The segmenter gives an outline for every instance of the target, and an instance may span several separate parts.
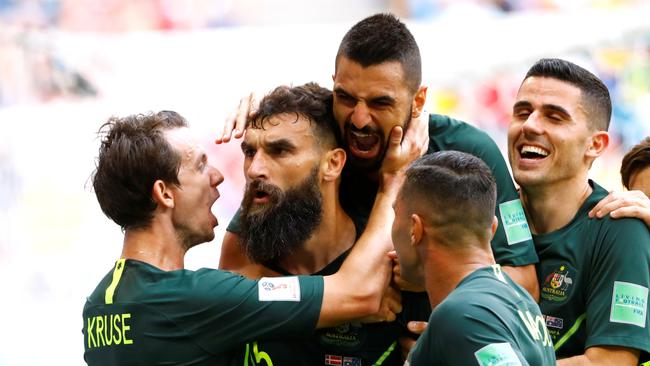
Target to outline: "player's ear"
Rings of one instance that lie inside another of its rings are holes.
[[[323,179],[327,181],[334,181],[339,178],[341,174],[346,161],[346,155],[345,151],[341,148],[335,148],[324,153],[323,158],[321,162],[321,170],[323,175]]]
[[[413,100],[412,105],[412,109],[411,118],[415,118],[419,117],[423,110],[426,100],[427,86],[421,86],[415,94]]]
[[[170,208],[174,208],[174,193],[169,185],[167,185],[164,181],[160,180],[156,180],[153,185],[152,190],[152,199],[160,206]]]
[[[496,216],[493,216],[493,218],[491,226],[491,230],[490,241],[491,241],[495,234],[498,227],[498,220]]]
[[[591,137],[589,142],[589,146],[587,147],[586,156],[594,159],[598,157],[604,153],[609,144],[609,134],[605,131],[600,130],[593,133]]]
[[[411,214],[411,231],[410,235],[411,245],[415,247],[415,246],[419,245],[422,239],[423,234],[424,230],[424,226],[422,218],[417,214]]]

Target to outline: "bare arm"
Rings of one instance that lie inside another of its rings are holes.
[[[634,190],[635,191],[616,192],[612,192],[595,206],[589,213],[590,217],[602,218],[608,214],[615,219],[625,217],[632,217],[640,219],[644,221],[646,226],[650,227],[650,199],[642,191]]]
[[[531,295],[536,302],[539,302],[540,293],[538,280],[537,277],[535,267],[532,263],[528,265],[515,267],[511,266],[502,266],[503,270],[518,284],[526,289]]]
[[[219,269],[235,272],[250,279],[258,279],[265,276],[270,277],[278,276],[278,274],[268,269],[262,265],[252,262],[246,255],[239,244],[239,236],[238,234],[227,231],[224,236],[221,248],[221,252],[219,265]]]
[[[639,356],[639,350],[615,346],[597,346],[595,347],[591,347],[586,350],[585,354],[564,359],[558,360],[557,363],[558,366],[591,366],[602,365],[623,366],[627,365],[634,366],[638,364]]]
[[[382,295],[389,284],[392,272],[392,265],[387,253],[392,249],[391,228],[394,217],[392,206],[404,178],[404,172],[408,164],[420,156],[420,151],[413,140],[406,138],[402,141],[402,127],[396,127],[391,132],[388,149],[381,170],[381,181],[374,205],[365,230],[338,272],[334,275],[325,277],[325,289],[318,327],[331,326],[341,321],[341,317],[358,318],[375,313],[380,309]]]

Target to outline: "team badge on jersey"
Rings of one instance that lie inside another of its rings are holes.
[[[541,297],[547,300],[560,302],[566,299],[573,283],[573,279],[572,276],[576,273],[566,265],[562,265],[555,269],[549,274],[547,275],[541,288]]]
[[[317,331],[319,343],[324,346],[342,347],[351,350],[358,348],[365,340],[367,336],[367,332],[361,323],[344,323],[344,324],[331,328],[327,328]]]

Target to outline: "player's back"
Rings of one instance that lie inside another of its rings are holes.
[[[497,264],[476,270],[462,280],[456,288],[432,312],[427,330],[423,334],[409,357],[410,366],[427,365],[486,365],[490,364],[537,365],[555,365],[555,358],[552,342],[539,308],[530,295],[507,276]]]

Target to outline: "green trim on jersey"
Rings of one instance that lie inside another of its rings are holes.
[[[528,292],[514,282],[499,266],[495,265],[481,268],[466,276],[458,285],[432,312],[428,326],[409,355],[409,366],[438,365],[476,365],[479,360],[489,359],[493,361],[514,361],[506,356],[513,355],[495,351],[503,351],[507,348],[503,344],[510,345],[519,362],[526,365],[539,366],[555,365],[555,354],[539,308]]]
[[[303,276],[273,279],[276,286],[263,286],[262,281],[253,281],[232,273],[212,269],[163,271],[146,263],[134,260],[121,260],[103,279],[87,299],[83,312],[84,358],[88,365],[169,364],[214,365],[241,365],[242,346],[248,341],[292,337],[308,337],[315,329],[320,314],[324,285],[322,276]],[[283,298],[282,301],[260,301],[260,294],[278,289],[293,294],[300,293],[301,298],[274,295],[263,297],[269,299]]]
[[[554,346],[555,351],[557,351],[569,338],[575,334],[580,327],[582,323],[586,318],[587,315],[588,314],[584,313],[578,317],[575,322],[573,326],[566,332],[562,338],[558,340],[556,344]]]
[[[589,218],[588,213],[599,201],[610,193],[589,179],[593,191],[581,206],[571,221],[564,227],[553,232],[534,236],[535,245],[540,259],[537,269],[537,276],[540,283],[540,306],[550,333],[555,343],[557,358],[565,358],[583,354],[587,348],[594,346],[618,346],[650,352],[650,324],[647,314],[647,290],[650,285],[650,234],[645,223],[638,219],[628,218],[612,219],[609,215],[601,219]]]

